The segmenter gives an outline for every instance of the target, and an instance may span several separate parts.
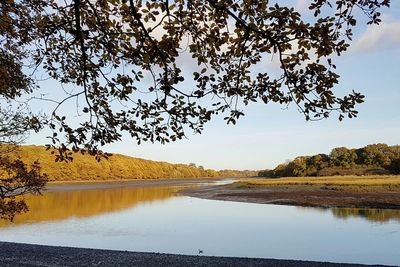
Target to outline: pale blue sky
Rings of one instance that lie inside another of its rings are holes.
[[[259,169],[272,168],[281,163],[300,155],[309,155],[319,153],[329,153],[332,148],[340,146],[353,147],[358,147],[380,142],[392,145],[400,143],[400,1],[392,1],[392,8],[383,11],[383,23],[379,26],[358,25],[352,48],[335,62],[341,75],[340,83],[336,90],[340,96],[352,89],[356,89],[366,95],[366,102],[358,107],[359,117],[351,120],[347,119],[339,123],[336,115],[326,120],[315,122],[306,122],[294,105],[284,110],[279,105],[266,105],[259,103],[251,105],[245,110],[246,115],[234,126],[225,124],[222,118],[216,118],[205,126],[204,134],[194,135],[187,133],[188,139],[165,145],[147,143],[138,145],[127,136],[120,142],[108,145],[103,149],[109,152],[125,154],[131,156],[175,163],[189,163],[193,162],[206,168],[221,169]],[[27,140],[27,144],[41,144],[49,143],[44,132],[38,135],[33,135]],[[297,4],[301,8],[306,0],[299,0]]]

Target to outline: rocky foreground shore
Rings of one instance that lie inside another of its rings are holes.
[[[154,253],[146,253],[92,249],[62,247],[0,242],[0,266],[4,267],[13,266],[23,267],[42,266],[138,266],[142,267],[153,266],[230,266],[286,266],[296,266],[300,267],[305,266],[315,266],[319,267],[325,266],[329,267],[344,266],[348,267],[357,266],[366,266],[368,265],[328,263],[322,262],[267,259],[245,258],[224,257],[192,256]]]

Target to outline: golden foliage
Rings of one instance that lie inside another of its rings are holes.
[[[247,176],[254,176],[257,172],[247,171],[224,170],[222,171],[208,170],[184,164],[172,164],[165,162],[160,162],[135,158],[117,154],[112,155],[108,160],[104,159],[99,162],[96,161],[94,157],[86,154],[84,155],[77,153],[73,155],[73,161],[68,163],[62,162],[55,162],[55,156],[53,155],[42,146],[21,146],[19,150],[11,156],[18,157],[27,164],[38,160],[42,168],[42,172],[47,174],[50,181],[77,181],[100,180],[152,179],[169,178],[187,178],[210,177]]]

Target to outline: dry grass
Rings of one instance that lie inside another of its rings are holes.
[[[263,178],[242,180],[232,185],[237,188],[280,187],[284,187],[296,189],[338,189],[336,190],[344,189],[370,191],[400,191],[400,175],[394,176],[385,176],[376,175],[372,176],[338,176],[316,177],[294,177],[270,179]]]
[[[314,184],[319,185],[323,184],[346,185],[363,185],[396,184],[400,184],[400,175],[392,176],[382,176],[377,175],[373,176],[337,176],[315,177],[297,177],[277,178],[271,179],[261,178],[241,180],[240,182],[245,183],[251,185],[305,185]]]

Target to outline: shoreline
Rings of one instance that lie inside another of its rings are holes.
[[[216,178],[182,178],[160,179],[143,179],[121,180],[103,180],[81,181],[65,181],[49,182],[46,186],[44,192],[72,191],[77,190],[84,190],[107,189],[118,188],[141,187],[145,187],[171,185],[184,185],[202,183],[208,183],[220,181],[226,179],[231,179],[228,177],[220,177]]]
[[[62,180],[54,181],[56,180],[51,180],[47,182],[47,185],[70,184],[78,184],[105,183],[116,183],[131,182],[154,181],[188,181],[209,180],[213,180],[236,179],[253,179],[257,177],[249,176],[221,176],[219,177],[199,177],[177,178],[143,178],[121,179],[116,179],[94,180]]]
[[[373,265],[342,263],[321,262],[313,261],[256,258],[234,257],[196,256],[169,254],[146,252],[137,252],[97,249],[65,247],[4,242],[0,241],[0,258],[1,266],[7,267],[16,266],[23,266],[27,267],[40,266],[138,266],[142,267],[151,266],[222,266],[286,266],[291,267],[300,266],[320,267],[324,266],[328,267],[345,266],[351,267],[362,266],[388,266],[386,265]]]

